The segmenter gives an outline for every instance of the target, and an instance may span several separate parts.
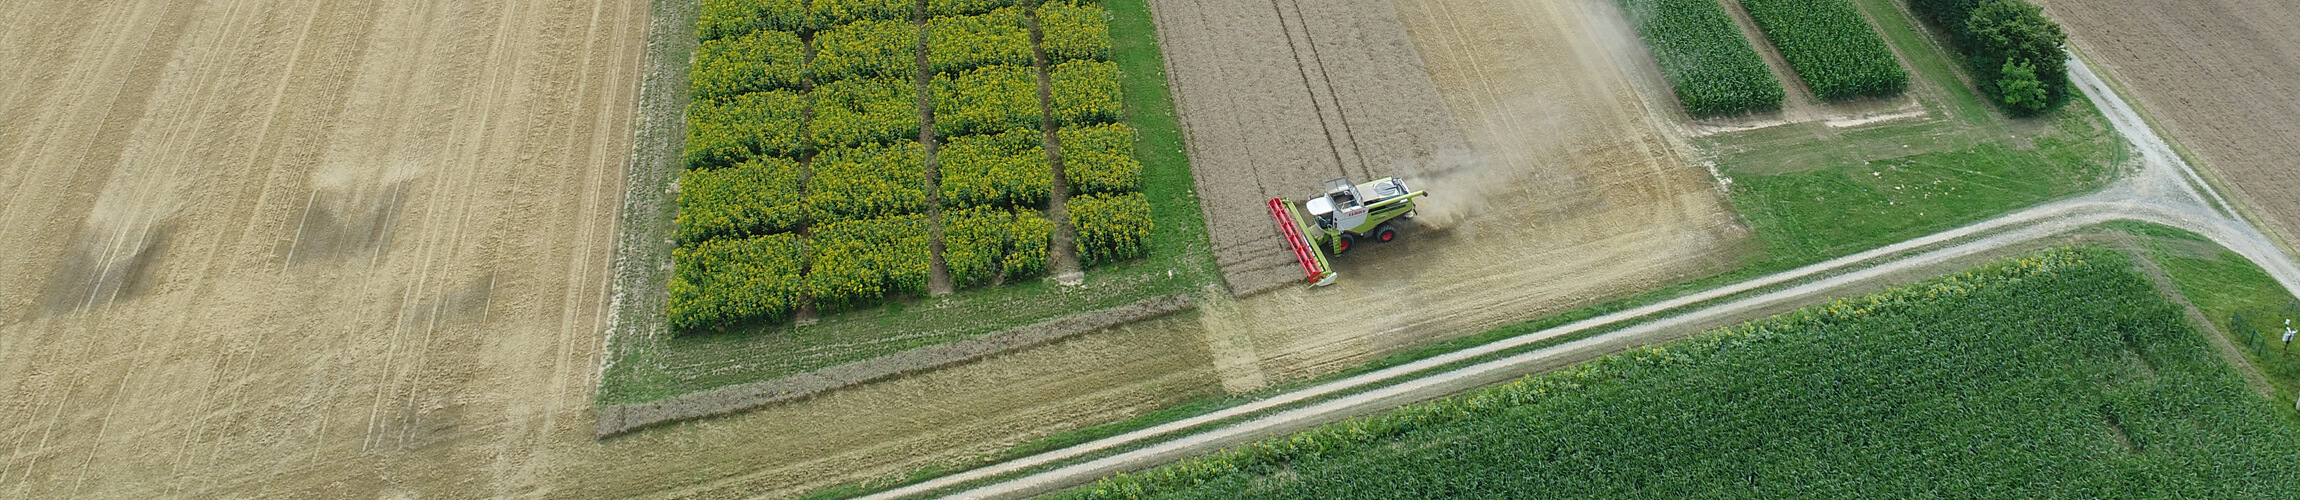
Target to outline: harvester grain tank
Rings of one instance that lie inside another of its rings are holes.
[[[1392,177],[1355,185],[1345,178],[1326,181],[1323,194],[1308,197],[1298,204],[1279,198],[1270,199],[1267,206],[1313,287],[1331,284],[1337,276],[1327,260],[1328,253],[1337,256],[1348,252],[1361,241],[1390,242],[1397,237],[1396,218],[1411,219],[1415,214],[1415,198],[1426,196],[1425,192],[1411,190],[1402,180]]]

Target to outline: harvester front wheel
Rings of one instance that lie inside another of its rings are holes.
[[[1354,236],[1347,233],[1343,233],[1336,238],[1333,243],[1334,254],[1339,255],[1347,253],[1354,245]]]
[[[1394,228],[1386,224],[1384,224],[1376,230],[1375,237],[1377,241],[1385,243],[1396,240],[1397,233]]]

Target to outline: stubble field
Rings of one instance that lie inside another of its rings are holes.
[[[0,346],[0,497],[442,496],[513,494],[543,484],[554,468],[532,459],[544,443],[586,429],[611,253],[647,13],[645,1],[533,2],[14,1],[0,13],[0,190]]]

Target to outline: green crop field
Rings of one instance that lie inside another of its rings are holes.
[[[626,311],[675,323],[671,334],[617,337],[597,396],[601,405],[646,402],[727,385],[761,381],[982,335],[1072,314],[1199,290],[1219,280],[1205,244],[1204,227],[1147,10],[1138,2],[935,0],[920,17],[914,3],[873,0],[706,0],[696,32],[698,56],[687,72],[698,82],[719,82],[695,88],[680,192],[669,310]],[[1076,230],[1072,250],[1088,268],[1086,286],[1063,286],[1047,281],[1057,224]],[[791,62],[787,51],[750,49],[757,40],[788,40],[787,34],[815,44],[814,60]],[[1015,58],[1012,44],[1036,16],[1048,59]],[[926,297],[924,275],[937,263],[948,270],[957,293]],[[936,151],[921,143],[920,79],[927,81]],[[796,67],[803,84],[728,82],[744,75],[791,75]],[[1069,190],[1055,192],[1051,175],[1057,161],[1075,166]],[[1049,76],[1053,107],[1040,106],[1036,72]],[[809,325],[792,321],[807,304],[822,314]],[[944,248],[939,260],[928,250],[938,233]]]
[[[1644,41],[1686,111],[1696,116],[1711,116],[1777,109],[1785,96],[1781,83],[1770,74],[1746,37],[1736,28],[1732,19],[1715,0],[1619,0],[1639,35]]]
[[[2274,387],[2279,401],[2300,400],[2300,353],[2280,342],[2287,320],[2292,320],[2294,328],[2300,328],[2300,302],[2257,265],[2192,233],[2166,227],[2131,223],[2121,223],[2114,226],[2139,237],[2139,244],[2181,291],[2247,358]]]
[[[1697,497],[1710,498],[2046,497],[2287,498],[2300,494],[2300,477],[2273,472],[2300,451],[2300,422],[2245,388],[2241,378],[2118,253],[2098,250],[2053,250],[1870,296],[1834,302],[1450,398],[1340,423],[1078,488],[1065,498],[1413,498]]]
[[[1784,270],[1959,226],[2055,199],[2087,192],[2105,185],[2128,159],[2130,148],[2087,100],[2034,118],[2008,118],[1994,111],[1986,99],[1961,81],[1958,63],[1891,0],[1857,0],[1855,4],[1881,28],[1880,33],[1915,70],[1913,82],[1926,89],[1914,93],[1926,116],[1842,129],[1814,121],[1696,138],[1694,143],[1711,153],[1719,172],[1729,180],[1729,202],[1755,232],[1766,249],[1744,275]]]
[[[1891,51],[1850,0],[1742,0],[1741,5],[1819,100],[1830,101],[1858,97],[1881,97],[1899,94],[1907,87],[1908,77]]]

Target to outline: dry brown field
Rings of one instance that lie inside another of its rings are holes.
[[[2124,88],[2123,94],[2179,147],[2272,234],[2289,245],[2300,240],[2300,36],[2300,12],[2289,2],[2273,0],[2139,0],[2116,2],[2045,0],[2047,14],[2065,25],[2073,45],[2107,77]]]
[[[0,191],[0,405],[0,497],[773,497],[975,457],[1013,443],[1211,395],[1313,376],[1395,350],[1569,308],[1722,268],[1743,236],[1639,79],[1635,42],[1600,0],[1558,2],[1383,0],[1252,3],[1153,0],[1216,244],[1234,283],[1273,291],[1234,301],[1214,290],[1207,311],[1140,323],[935,372],[838,391],[803,402],[595,440],[591,404],[605,330],[610,270],[651,20],[648,0],[79,2],[31,0],[0,5]],[[1439,193],[1405,242],[1367,247],[1339,261],[1343,284],[1314,291],[1292,285],[1259,198],[1301,195],[1338,176],[1404,175]]]

